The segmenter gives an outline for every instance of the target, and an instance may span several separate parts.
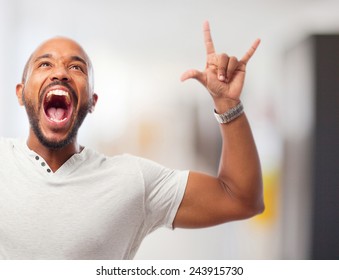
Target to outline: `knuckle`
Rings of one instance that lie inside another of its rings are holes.
[[[230,59],[231,60],[235,62],[238,62],[238,58],[234,56],[231,56]]]
[[[219,71],[224,71],[226,70],[229,59],[228,55],[226,53],[222,53],[218,55],[218,67]]]
[[[229,59],[229,57],[226,53],[223,53],[219,54],[219,59],[221,60],[225,60]]]

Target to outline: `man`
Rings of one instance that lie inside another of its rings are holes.
[[[183,74],[182,81],[193,78],[207,88],[214,102],[216,116],[219,121],[223,142],[219,173],[217,177],[190,171],[169,170],[151,161],[128,155],[108,157],[80,145],[77,141],[77,132],[88,112],[93,112],[98,99],[93,87],[92,65],[85,51],[73,40],[58,37],[46,41],[35,50],[26,64],[21,83],[17,85],[16,91],[19,102],[26,109],[30,124],[27,142],[11,139],[0,139],[0,259],[132,259],[144,237],[150,232],[161,226],[191,228],[205,227],[236,220],[248,218],[263,211],[262,182],[259,160],[249,124],[244,113],[240,99],[247,64],[259,44],[257,39],[242,59],[215,53],[208,22],[204,26],[204,35],[207,54],[207,63],[204,71],[190,70]]]

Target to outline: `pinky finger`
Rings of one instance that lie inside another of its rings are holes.
[[[242,58],[241,61],[242,62],[246,65],[255,52],[261,41],[259,38],[255,40],[250,48],[245,54]]]

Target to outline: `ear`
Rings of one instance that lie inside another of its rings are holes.
[[[98,99],[98,95],[95,93],[94,92],[92,98],[92,102],[91,106],[89,110],[90,113],[93,113]]]
[[[23,97],[23,89],[24,85],[22,84],[17,84],[16,89],[16,93],[18,101],[20,105],[20,106],[24,106]]]

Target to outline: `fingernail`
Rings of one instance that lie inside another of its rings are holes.
[[[219,80],[223,80],[221,81],[225,80],[225,76],[223,75],[219,75]]]

